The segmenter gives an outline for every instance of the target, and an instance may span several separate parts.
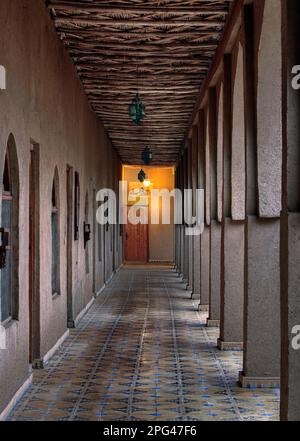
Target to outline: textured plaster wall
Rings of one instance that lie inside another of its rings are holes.
[[[234,81],[233,96],[233,116],[232,139],[232,160],[231,164],[232,168],[231,172],[232,188],[232,199],[231,203],[232,207],[232,220],[245,220],[245,185],[246,181],[245,166],[245,131],[244,108],[244,93],[243,48],[241,44],[238,44],[237,53],[237,63]]]
[[[217,116],[217,218],[220,223],[223,218],[223,140],[224,118],[224,97],[223,99],[224,90],[223,81],[219,85]]]
[[[100,121],[91,110],[72,63],[56,34],[44,2],[40,0],[1,0],[0,5],[0,60],[7,70],[7,90],[0,92],[0,169],[2,174],[7,140],[10,133],[14,134],[18,154],[20,178],[20,226],[19,303],[19,321],[13,323],[6,331],[7,350],[0,350],[0,412],[4,408],[18,388],[29,375],[28,265],[29,171],[30,140],[40,145],[40,257],[40,277],[41,356],[45,355],[67,329],[66,260],[67,225],[66,208],[66,168],[68,163],[80,174],[80,240],[73,244],[73,313],[75,317],[93,296],[92,240],[90,244],[90,273],[86,274],[82,232],[84,215],[84,201],[87,190],[89,197],[89,220],[92,225],[92,190],[110,184],[107,178],[117,166],[117,157],[112,153],[111,146]],[[60,282],[61,294],[53,300],[51,290],[51,257],[50,234],[51,192],[54,171],[57,165],[59,174],[60,224]],[[103,284],[102,267],[97,261],[96,276],[96,291]],[[108,256],[108,272],[112,270],[111,256]]]
[[[263,21],[259,45],[258,62],[257,110],[257,119],[259,123],[257,132],[258,150],[258,177],[259,199],[259,214],[263,217],[279,217],[281,209],[282,147],[282,81],[281,30],[281,0],[266,0],[264,10]]]

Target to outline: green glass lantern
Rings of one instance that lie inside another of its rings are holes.
[[[137,93],[131,104],[129,106],[128,113],[129,111],[129,116],[133,122],[137,125],[140,125],[145,115],[145,106],[144,106],[138,93]]]
[[[144,170],[141,169],[139,173],[138,174],[138,178],[141,183],[143,183],[146,177],[146,175],[144,171]]]
[[[151,163],[153,156],[151,150],[148,148],[150,147],[146,147],[143,151],[141,156],[143,161],[145,165],[149,165]]]

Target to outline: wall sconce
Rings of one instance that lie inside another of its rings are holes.
[[[4,66],[0,65],[0,90],[6,90],[6,70]]]

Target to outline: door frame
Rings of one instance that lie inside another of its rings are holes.
[[[106,225],[103,225],[102,228],[102,249],[103,255],[102,253],[103,263],[103,283],[105,286],[106,280]]]
[[[96,189],[93,185],[92,192],[92,196],[93,200],[92,203],[92,231],[93,241],[92,258],[93,262],[92,275],[92,286],[93,294],[96,298],[97,289],[96,288],[97,283],[96,282],[96,261],[97,263],[96,255],[96,251],[97,237],[98,239],[97,233],[96,210],[97,210],[96,203]]]
[[[30,144],[29,171],[29,204],[28,208],[29,218],[28,263],[28,286],[29,294],[28,298],[29,302],[29,363],[34,368],[42,368],[41,360],[40,343],[41,338],[40,333],[40,231],[39,227],[40,211],[40,182],[39,178],[40,172],[40,146],[31,139]]]
[[[74,181],[75,183],[74,174],[74,168],[67,163],[66,176],[66,188],[67,210],[67,260],[66,265],[67,287],[67,324],[70,329],[74,327],[73,300],[73,255],[74,217]]]

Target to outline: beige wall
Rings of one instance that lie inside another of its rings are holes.
[[[172,221],[170,225],[163,225],[161,222],[161,202],[160,204],[159,210],[160,212],[160,225],[152,225],[150,222],[149,229],[149,261],[156,262],[174,262],[174,226]],[[126,166],[124,169],[124,179],[128,182],[134,182],[138,183],[137,175],[141,168],[146,172],[147,178],[151,180],[154,189],[165,189],[172,190],[174,187],[174,167],[148,167],[144,166],[132,167]],[[171,221],[173,218],[173,197],[171,200]],[[150,202],[150,208],[151,206],[151,200]]]
[[[80,174],[80,240],[73,244],[73,313],[74,319],[93,297],[93,241],[90,242],[90,273],[86,274],[82,232],[84,215],[84,201],[87,190],[89,197],[89,220],[92,225],[93,189],[115,184],[118,158],[112,147],[100,121],[91,110],[73,65],[57,35],[44,2],[40,0],[0,0],[0,64],[5,66],[7,73],[7,89],[0,92],[0,173],[2,177],[7,140],[11,132],[14,136],[18,154],[20,185],[19,245],[20,249],[19,278],[19,320],[6,329],[7,350],[0,350],[0,413],[29,375],[29,363],[28,272],[29,166],[30,144],[31,140],[40,145],[40,174],[39,178],[40,218],[39,228],[40,238],[40,273],[36,275],[40,285],[41,358],[48,352],[67,329],[66,258],[67,225],[66,216],[66,170],[68,163]],[[60,267],[61,295],[53,300],[51,289],[51,257],[50,234],[51,192],[54,170],[57,165],[59,175],[60,223]],[[95,292],[104,284],[103,264],[96,259],[96,269]],[[106,275],[110,275],[113,269],[112,254],[109,246],[106,256]]]

